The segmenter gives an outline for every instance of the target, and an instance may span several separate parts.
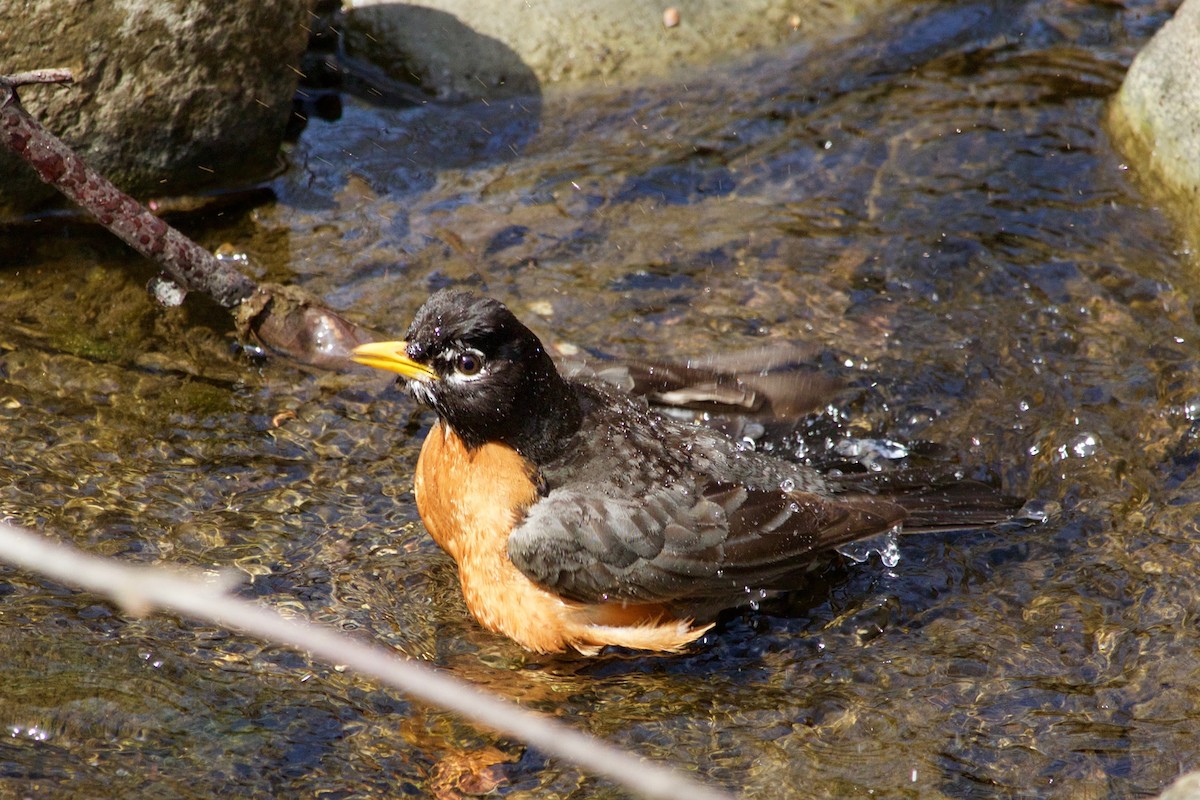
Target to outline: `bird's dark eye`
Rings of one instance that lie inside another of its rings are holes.
[[[482,355],[476,352],[467,352],[459,355],[455,366],[457,372],[465,376],[473,376],[477,374],[482,370],[484,362]]]

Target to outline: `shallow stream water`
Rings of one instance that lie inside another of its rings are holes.
[[[894,569],[871,560],[782,604],[736,616],[681,657],[536,658],[476,626],[463,607],[452,564],[426,537],[411,501],[412,465],[430,418],[380,376],[316,374],[240,351],[221,312],[193,299],[178,310],[156,309],[142,289],[152,270],[103,234],[50,222],[0,234],[0,515],[102,555],[244,571],[243,595],[369,637],[654,759],[677,764],[748,797],[1133,797],[1156,793],[1182,769],[1200,767],[1200,525],[1200,344],[1193,256],[1142,194],[1099,122],[1134,52],[1170,14],[1165,4],[1057,2],[908,3],[868,34],[818,46],[805,44],[651,84],[571,89],[483,104],[383,107],[346,96],[339,120],[309,122],[268,205],[184,223],[208,247],[231,243],[260,278],[300,284],[370,326],[398,335],[431,289],[463,283],[501,298],[548,340],[638,355],[702,354],[778,340],[805,341],[848,386],[831,404],[844,430],[910,443],[939,442],[938,461],[1062,511],[1032,528],[905,537]],[[0,795],[76,797],[455,797],[488,788],[512,798],[619,797],[617,790],[559,762],[303,656],[175,617],[129,618],[107,603],[11,570],[0,570],[0,628],[6,676],[0,687]]]

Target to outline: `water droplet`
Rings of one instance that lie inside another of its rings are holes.
[[[1031,499],[1026,502],[1019,511],[1015,514],[1010,522],[1017,525],[1026,525],[1041,524],[1061,513],[1061,505],[1054,501],[1049,500]]]
[[[1076,458],[1089,458],[1096,454],[1101,445],[1098,435],[1090,432],[1083,432],[1074,436],[1065,444],[1056,449],[1056,454],[1059,459]]]
[[[784,479],[780,484],[780,490],[785,493],[790,493],[796,490],[796,483],[794,479],[789,477]]]
[[[214,251],[214,256],[218,261],[235,264],[246,265],[249,261],[247,253],[235,250],[230,244],[223,244]]]
[[[1100,438],[1095,434],[1089,432],[1080,434],[1073,438],[1069,444],[1069,449],[1075,457],[1086,458],[1094,455],[1100,446]]]

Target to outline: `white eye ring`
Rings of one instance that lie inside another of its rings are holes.
[[[454,368],[457,374],[466,378],[472,378],[478,376],[483,370],[485,363],[485,359],[482,353],[477,350],[471,349],[464,351],[457,355],[454,361]]]

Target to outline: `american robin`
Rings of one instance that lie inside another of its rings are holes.
[[[431,296],[417,313],[402,342],[371,343],[354,349],[355,362],[400,373],[412,395],[438,416],[422,447],[414,479],[419,514],[434,540],[456,560],[467,606],[482,625],[542,654],[573,649],[589,656],[610,645],[649,651],[678,651],[710,630],[717,611],[755,601],[761,593],[796,588],[820,552],[893,529],[960,528],[994,524],[1007,519],[1020,503],[974,484],[898,482],[873,489],[740,446],[719,432],[658,414],[644,401],[601,381],[565,379],[537,337],[500,302],[460,290],[444,290]]]

